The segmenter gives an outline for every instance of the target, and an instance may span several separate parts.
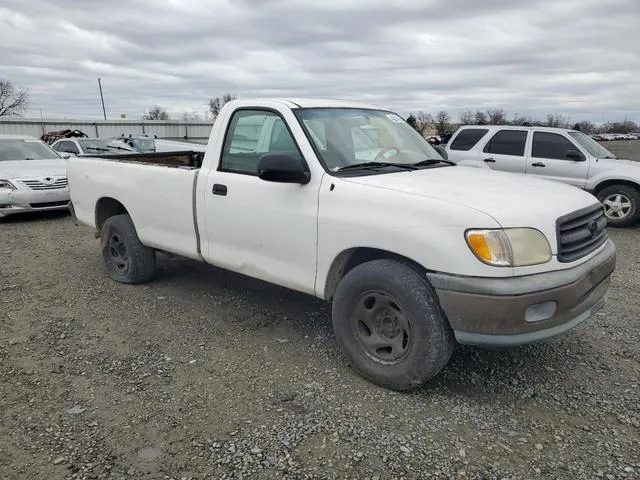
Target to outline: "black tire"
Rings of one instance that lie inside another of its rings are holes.
[[[110,217],[105,222],[101,231],[101,251],[108,275],[114,281],[127,284],[138,284],[151,280],[155,274],[156,262],[156,253],[154,249],[145,246],[139,241],[133,222],[128,214],[123,214]]]
[[[603,203],[609,226],[623,228],[635,225],[640,219],[640,192],[635,188],[631,186],[623,184],[614,184],[606,187],[597,193],[597,198]],[[622,205],[628,205],[630,206],[626,209],[616,210]],[[615,199],[622,199],[624,203],[617,205]]]
[[[440,306],[435,292],[425,277],[409,266],[395,260],[381,259],[362,264],[349,271],[340,282],[334,297],[332,310],[333,326],[337,341],[343,353],[353,368],[363,377],[376,384],[393,390],[404,391],[418,388],[434,377],[447,365],[455,346],[454,334]]]

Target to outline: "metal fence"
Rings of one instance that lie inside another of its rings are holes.
[[[145,134],[165,139],[202,143],[207,143],[213,123],[201,121],[188,122],[167,120],[98,120],[94,121],[80,120],[65,120],[10,118],[1,118],[0,123],[0,134],[28,135],[38,137],[47,132],[68,129],[73,130],[77,129],[82,131],[90,137],[108,138],[132,134]]]

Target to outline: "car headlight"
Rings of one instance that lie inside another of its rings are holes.
[[[0,180],[0,189],[3,189],[16,190],[16,187],[10,182],[6,180]]]
[[[545,236],[538,230],[530,228],[511,228],[504,229],[468,230],[465,235],[468,246],[479,259],[489,265],[505,267],[516,267],[540,264],[550,261],[552,257],[551,247]]]

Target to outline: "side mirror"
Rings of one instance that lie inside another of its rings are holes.
[[[567,151],[566,158],[571,160],[578,161],[585,161],[586,159],[582,153],[577,150],[576,150],[571,149]]]
[[[310,181],[310,173],[304,167],[301,161],[285,154],[265,154],[260,159],[257,166],[258,175],[261,180],[284,183],[292,183],[305,184]]]
[[[67,159],[71,158],[72,155],[70,153],[66,152],[59,152],[59,154],[63,159]]]

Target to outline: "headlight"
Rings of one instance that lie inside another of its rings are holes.
[[[0,180],[0,189],[6,189],[15,190],[16,188],[12,183],[6,180]]]
[[[493,266],[516,267],[540,264],[548,262],[552,258],[551,248],[547,239],[540,231],[529,228],[511,228],[513,229],[471,230],[467,231],[465,235],[468,246],[477,257],[483,262]]]

